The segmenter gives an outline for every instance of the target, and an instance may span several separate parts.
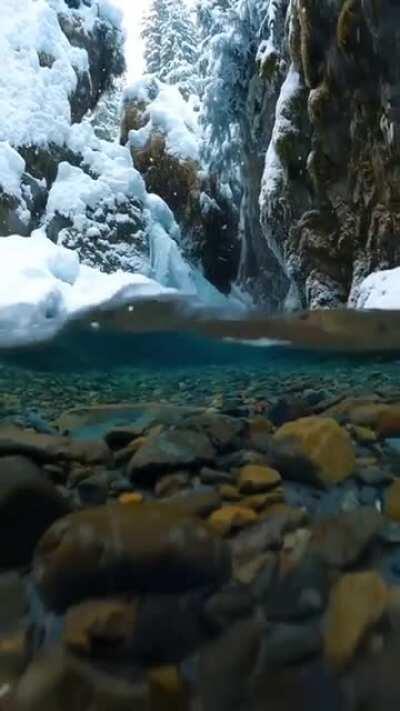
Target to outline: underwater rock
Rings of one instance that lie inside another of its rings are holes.
[[[228,484],[233,481],[233,476],[229,472],[212,469],[208,467],[203,467],[200,472],[200,478],[202,483],[208,485],[221,485]]]
[[[265,633],[265,638],[260,655],[259,665],[262,669],[266,666],[282,667],[286,665],[298,663],[307,658],[318,655],[322,648],[322,632],[318,622],[303,624],[288,624],[281,622],[280,623],[268,624]]]
[[[327,615],[326,627],[324,633],[324,651],[326,660],[336,670],[341,670],[350,662],[358,647],[368,631],[380,620],[386,608],[388,601],[388,591],[386,585],[377,573],[372,571],[357,573],[350,573],[342,577],[335,586],[331,593]]]
[[[400,480],[397,479],[386,489],[384,498],[385,504],[384,510],[386,515],[392,520],[396,522],[400,522]]]
[[[53,711],[65,711],[70,708],[76,711],[136,711],[148,711],[149,697],[147,684],[140,679],[136,682],[126,681],[102,671],[57,648],[37,656],[31,663],[10,695],[10,707],[16,711],[42,711],[46,709]],[[8,703],[8,696],[4,698]]]
[[[226,449],[232,445],[240,434],[244,427],[244,423],[239,418],[235,418],[222,414],[208,412],[206,411],[198,415],[190,417],[185,420],[185,428],[199,432],[204,432],[210,439],[213,445],[218,449]]]
[[[265,467],[257,465],[247,465],[239,471],[238,485],[240,493],[245,494],[253,494],[262,493],[270,490],[279,485],[282,480],[279,472],[269,467]]]
[[[31,460],[23,456],[0,457],[0,534],[3,542],[0,553],[0,565],[9,567],[28,563],[32,556],[36,543],[49,526],[57,519],[68,513],[70,508],[67,502],[58,492],[54,485],[47,481],[41,469]]]
[[[39,433],[29,430],[25,430],[14,427],[5,426],[0,429],[0,455],[25,455],[39,462],[47,463],[59,460],[75,460],[87,464],[110,463],[111,453],[105,443],[100,440],[73,441],[66,437]]]
[[[87,656],[122,656],[128,652],[131,644],[135,629],[137,617],[137,600],[109,598],[107,599],[90,600],[69,608],[65,617],[63,636],[64,644],[72,651]]]
[[[377,537],[385,523],[383,516],[375,508],[364,507],[348,512],[343,512],[320,521],[313,526],[309,547],[310,552],[314,553],[328,565],[337,568],[344,569],[358,562],[361,557],[367,552],[370,545]]]
[[[190,707],[189,692],[178,667],[171,665],[163,665],[151,669],[148,673],[149,692],[150,702],[150,711],[160,711],[189,711]]]
[[[207,623],[214,633],[219,632],[228,628],[239,619],[251,616],[253,611],[254,604],[254,600],[250,591],[246,586],[235,581],[229,583],[223,588],[210,597],[207,601],[204,608],[204,616]]]
[[[329,589],[329,580],[327,568],[317,556],[306,554],[299,562],[287,571],[278,570],[272,578],[268,587],[263,589],[263,597],[259,600],[263,605],[267,619],[282,622],[304,620],[322,613],[327,601]]]
[[[280,443],[293,443],[293,447],[298,448],[300,453],[308,458],[316,467],[316,481],[323,486],[329,487],[342,481],[352,474],[356,464],[354,448],[349,434],[331,418],[323,417],[306,417],[284,425],[274,434],[274,440]]]
[[[4,630],[17,625],[22,621],[27,612],[28,602],[26,587],[25,583],[21,575],[16,572],[4,572],[0,574],[0,630]]]
[[[165,431],[149,436],[146,441],[133,456],[127,467],[127,474],[133,481],[151,485],[161,473],[174,468],[199,466],[213,461],[215,457],[215,451],[208,437],[202,433],[184,429]]]
[[[239,503],[238,504],[226,505],[212,513],[208,521],[210,528],[216,533],[222,536],[226,536],[233,532],[245,527],[256,522],[258,518],[254,510]]]
[[[223,582],[230,573],[230,558],[226,544],[214,537],[206,526],[199,520],[187,514],[183,507],[162,503],[144,503],[139,506],[113,504],[95,509],[71,514],[55,523],[41,539],[36,549],[34,561],[34,578],[44,600],[52,609],[61,610],[73,603],[94,595],[113,595],[126,592],[152,592],[183,591],[203,585]]]
[[[178,472],[161,477],[156,484],[154,489],[155,495],[161,498],[170,496],[185,488],[188,484],[189,480],[189,476],[184,472]]]
[[[203,612],[207,591],[198,590],[181,595],[175,594],[149,595],[139,598],[117,598],[93,599],[69,608],[66,615],[63,636],[64,642],[69,649],[84,656],[101,659],[129,659],[142,665],[166,664],[180,662],[206,640],[209,634],[203,618]]]

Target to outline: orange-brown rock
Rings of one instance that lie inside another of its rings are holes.
[[[150,695],[150,707],[149,711],[188,711],[190,707],[188,690],[186,685],[183,680],[178,667],[174,666],[163,666],[149,669],[148,676]]]
[[[332,418],[313,416],[286,423],[275,433],[274,438],[277,442],[282,442],[290,444],[302,454],[306,456],[316,468],[315,475],[318,482],[324,486],[332,486],[344,480],[352,474],[356,463],[355,453],[351,439],[347,431],[343,428]]]
[[[340,579],[331,592],[324,635],[324,651],[327,662],[336,670],[342,670],[351,662],[359,646],[367,634],[381,618],[385,611],[388,600],[388,591],[384,582],[374,570],[358,573],[349,573]]]
[[[270,490],[277,486],[281,483],[281,477],[278,471],[267,466],[255,465],[250,464],[241,468],[239,474],[238,483],[240,492],[244,494],[259,494]]]
[[[241,496],[236,486],[229,484],[222,484],[218,486],[218,492],[222,499],[229,501],[236,502],[240,500]]]
[[[256,511],[260,511],[274,504],[283,503],[285,502],[284,492],[281,487],[277,487],[276,489],[268,493],[254,494],[246,497],[242,500],[242,504]]]
[[[385,491],[385,502],[384,511],[387,516],[391,519],[397,522],[400,522],[400,480],[396,479]]]
[[[272,423],[264,417],[260,416],[255,416],[248,421],[248,436],[252,446],[256,449],[262,449],[265,444],[269,439],[274,429]]]
[[[353,437],[361,444],[374,444],[377,440],[377,436],[375,432],[369,427],[364,426],[360,425],[350,425],[348,430]]]
[[[121,494],[118,498],[119,503],[124,504],[138,504],[143,502],[144,498],[143,494],[135,492],[128,492]]]
[[[86,655],[94,655],[99,654],[109,656],[123,655],[128,651],[133,639],[137,614],[137,602],[131,599],[105,599],[91,600],[69,608],[66,614],[63,635],[64,642],[71,651]]]
[[[400,406],[393,405],[384,410],[381,411],[377,419],[376,430],[378,436],[384,438],[400,436]]]
[[[208,520],[210,526],[216,533],[222,536],[226,536],[233,532],[257,521],[257,514],[250,508],[238,504],[225,506],[212,513]]]

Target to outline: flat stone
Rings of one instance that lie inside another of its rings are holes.
[[[232,482],[233,478],[232,474],[228,472],[215,470],[208,467],[203,467],[200,472],[200,478],[202,483],[211,485],[228,484]]]
[[[324,633],[324,651],[327,662],[336,670],[341,670],[348,665],[366,634],[381,618],[386,608],[388,601],[388,591],[383,581],[375,571],[367,571],[360,573],[350,573],[342,577],[332,590],[329,605]]]
[[[317,482],[328,487],[336,484],[351,476],[355,468],[356,462],[354,449],[349,433],[332,418],[312,416],[284,424],[274,435],[274,441],[291,443],[315,465]]]
[[[239,504],[236,505],[231,504],[223,507],[212,513],[208,521],[210,526],[213,531],[222,536],[226,536],[257,521],[257,515],[254,511]]]
[[[222,484],[218,486],[218,492],[222,499],[229,501],[236,502],[241,500],[241,496],[236,486],[229,484]]]
[[[256,465],[246,465],[245,467],[241,468],[238,479],[239,491],[245,494],[256,494],[265,492],[272,489],[281,483],[281,477],[278,471],[269,467]]]
[[[253,509],[254,511],[259,512],[274,504],[281,503],[285,502],[285,497],[283,489],[278,486],[276,489],[267,493],[255,494],[246,497],[242,499],[242,503],[246,506]]]
[[[106,444],[100,440],[84,440],[77,442],[67,437],[43,434],[28,430],[24,430],[16,427],[1,427],[0,432],[0,456],[13,455],[21,455],[26,456],[40,463],[47,463],[62,460],[70,461],[74,460],[91,465],[111,462],[111,454]]]
[[[91,596],[117,595],[121,593],[151,592],[156,593],[182,591],[200,586],[224,581],[230,573],[230,557],[226,544],[213,534],[205,524],[187,512],[183,506],[156,502],[144,502],[139,506],[113,504],[71,514],[59,520],[43,536],[36,549],[33,575],[43,599],[52,609],[61,610],[70,605]]]
[[[355,438],[358,443],[367,445],[376,443],[378,438],[375,432],[371,428],[359,425],[350,425],[348,428],[349,433]]]
[[[128,464],[127,473],[134,481],[139,481],[143,483],[152,483],[160,474],[172,469],[183,467],[193,467],[212,462],[215,456],[215,451],[208,437],[203,433],[186,430],[169,430],[153,436],[149,436],[146,442],[134,455]]]
[[[131,505],[141,504],[144,500],[143,494],[136,492],[125,492],[118,497],[118,501],[120,504]]]
[[[161,498],[170,496],[187,487],[189,482],[189,476],[184,472],[178,472],[161,477],[156,484],[154,490],[155,495]]]
[[[127,429],[136,436],[140,436],[156,425],[173,426],[200,412],[198,408],[166,404],[144,402],[146,403],[99,405],[74,408],[62,414],[56,423],[61,432],[67,432],[75,437],[84,438],[99,438],[104,437],[112,444],[116,429],[118,434],[116,436],[117,442],[121,430]]]
[[[204,490],[197,490],[183,491],[161,502],[180,508],[185,515],[197,516],[201,518],[208,517],[210,514],[221,506],[221,499],[217,491],[211,487]]]

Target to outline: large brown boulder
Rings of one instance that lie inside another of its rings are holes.
[[[186,511],[184,506],[153,503],[143,503],[138,506],[114,504],[72,514],[60,520],[47,531],[37,546],[34,561],[34,577],[44,601],[52,608],[60,609],[91,596],[101,596],[129,592],[153,592],[157,593],[183,591],[203,585],[220,583],[230,574],[230,560],[226,545],[212,534],[205,524]]]
[[[302,418],[285,424],[274,434],[274,440],[279,443],[293,445],[293,449],[298,450],[299,454],[308,458],[315,467],[315,479],[321,486],[328,487],[339,483],[352,475],[356,464],[355,451],[350,436],[347,431],[343,428],[332,418],[313,416]]]

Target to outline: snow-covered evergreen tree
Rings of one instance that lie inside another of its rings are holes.
[[[167,22],[167,10],[168,0],[152,0],[149,10],[144,17],[141,35],[144,43],[144,56],[147,73],[154,74],[159,78],[161,70],[161,47],[164,28]]]
[[[197,77],[198,45],[197,30],[189,10],[183,0],[153,0],[149,11],[145,18],[142,31],[142,35],[145,47],[144,52],[146,71],[155,75],[162,81],[168,84],[176,85],[186,98],[199,93],[199,85]]]
[[[127,78],[123,77],[116,80],[113,85],[102,97],[99,101],[94,111],[89,114],[87,119],[92,126],[98,138],[113,142],[119,139],[121,115],[122,100]]]

